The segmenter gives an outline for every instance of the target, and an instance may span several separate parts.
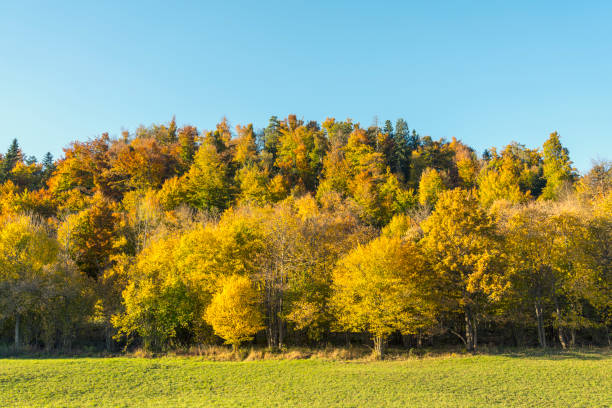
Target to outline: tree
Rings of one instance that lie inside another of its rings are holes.
[[[230,170],[228,165],[223,159],[223,155],[218,152],[216,146],[205,141],[200,147],[195,157],[194,162],[189,171],[179,178],[173,178],[166,181],[160,192],[160,200],[166,209],[173,209],[182,204],[186,204],[198,209],[217,211],[226,209],[230,205],[232,197],[232,186],[230,180]]]
[[[14,319],[14,343],[16,348],[20,347],[21,339],[22,319],[32,315],[36,308],[40,306],[41,300],[45,295],[45,276],[48,272],[50,266],[55,262],[58,252],[57,242],[50,237],[42,224],[26,216],[18,216],[3,221],[0,230],[0,312],[5,317]]]
[[[205,314],[205,319],[212,327],[215,333],[221,337],[237,351],[241,343],[252,339],[255,334],[265,328],[263,324],[263,316],[260,310],[260,303],[259,295],[248,277],[236,275],[231,275],[224,280],[221,290],[214,295],[210,304],[207,308]]]
[[[581,177],[576,187],[579,197],[589,200],[596,200],[605,197],[612,189],[612,161],[603,161],[595,161],[591,169],[588,173]]]
[[[412,151],[411,155],[410,174],[409,182],[414,187],[418,184],[422,173],[427,167],[435,169],[441,173],[445,173],[448,175],[455,172],[454,163],[455,153],[450,144],[443,139],[436,141],[432,140],[428,135],[421,140],[419,138],[419,145],[417,149]]]
[[[333,272],[333,286],[334,292],[332,300],[339,326],[348,331],[367,331],[373,336],[375,352],[378,358],[383,358],[385,343],[391,334],[398,331],[404,334],[415,333],[420,329],[431,324],[433,320],[432,310],[419,287],[419,281],[424,271],[424,260],[415,243],[404,241],[397,237],[382,236],[363,246],[359,246],[340,260]]]
[[[424,206],[434,207],[438,197],[446,188],[442,179],[437,171],[431,168],[427,168],[422,174],[419,183],[419,203]]]
[[[50,152],[47,152],[44,157],[42,161],[43,183],[45,183],[49,180],[56,169],[56,167],[53,156]]]
[[[89,208],[68,216],[59,228],[58,235],[59,240],[67,250],[70,256],[82,271],[88,276],[95,279],[101,275],[112,263],[113,255],[119,253],[124,242],[121,235],[122,221],[115,204],[106,198],[99,192],[91,198]]]
[[[524,203],[533,198],[537,198],[540,194],[544,183],[542,176],[542,163],[540,154],[537,150],[528,149],[523,145],[513,142],[505,147],[500,156],[494,148],[478,176],[477,180],[479,191],[479,198],[482,205],[489,208],[498,200],[503,200],[513,203]]]
[[[204,322],[204,311],[220,288],[226,277],[234,275],[247,276],[256,276],[264,249],[258,227],[254,221],[229,211],[217,222],[208,222],[182,226],[183,231],[162,232],[151,239],[151,243],[138,255],[132,265],[127,268],[126,285],[122,294],[125,311],[113,317],[113,323],[119,330],[118,336],[132,337],[138,334],[143,340],[145,348],[158,350],[186,342],[190,338],[202,341],[210,337],[210,327]]]
[[[276,162],[275,163],[284,177],[289,180],[290,184],[303,191],[314,191],[316,187],[318,177],[322,168],[323,158],[327,147],[323,132],[316,126],[303,125],[303,121],[298,121],[295,115],[290,115],[280,129],[281,136],[280,136]]]
[[[385,125],[385,129],[391,129],[389,135],[393,141],[392,164],[392,168],[395,173],[401,176],[402,180],[407,180],[410,172],[410,157],[411,153],[416,147],[411,145],[409,128],[405,120],[401,118],[396,121],[395,132],[393,130],[390,121]]]
[[[276,116],[271,116],[269,120],[268,126],[264,129],[263,140],[263,151],[267,153],[270,157],[269,161],[273,163],[276,159],[278,148],[279,140],[281,136],[280,130],[281,126],[280,122]]]
[[[179,130],[178,134],[179,156],[181,165],[183,172],[188,170],[193,163],[194,157],[197,150],[197,145],[196,141],[198,136],[198,132],[196,128],[192,126],[185,126]]]
[[[475,350],[477,343],[477,324],[487,300],[487,296],[503,289],[496,262],[500,255],[498,248],[494,221],[479,205],[474,193],[460,189],[456,189],[440,193],[434,212],[421,225],[424,232],[421,244],[435,276],[436,289],[441,309],[464,314],[465,336],[453,331],[464,343],[469,351]]]
[[[233,160],[241,167],[254,163],[257,158],[257,148],[252,124],[243,127],[239,126],[236,127],[238,138],[234,140],[235,147],[235,151]]]
[[[510,210],[505,226],[505,247],[509,257],[507,265],[509,278],[515,290],[519,290],[522,299],[531,303],[534,307],[539,345],[543,348],[547,347],[546,330],[546,309],[553,309],[554,325],[557,329],[559,342],[563,348],[567,347],[567,330],[579,326],[578,313],[581,303],[590,297],[589,292],[595,295],[597,291],[593,285],[594,281],[589,275],[589,267],[581,263],[582,253],[587,252],[580,247],[588,243],[583,221],[585,214],[576,211],[565,204],[561,207],[547,203],[538,203]],[[598,241],[592,234],[589,238]]]
[[[189,287],[184,276],[174,262],[174,254],[178,241],[171,237],[164,239],[158,239],[139,254],[133,265],[129,268],[127,282],[122,294],[124,311],[112,317],[112,323],[118,330],[117,338],[124,336],[129,338],[136,333],[142,338],[144,348],[150,350],[162,350],[180,342],[178,338],[180,331],[188,328],[195,321],[197,316],[201,311],[197,296]]]
[[[23,155],[19,146],[17,139],[13,139],[9,147],[0,164],[0,183],[6,181],[10,173],[13,169],[17,163],[23,161]]]
[[[543,174],[546,181],[546,185],[542,193],[542,199],[558,199],[565,185],[573,182],[575,178],[575,171],[572,167],[572,163],[569,158],[569,151],[561,145],[558,132],[553,132],[543,146]]]
[[[270,180],[269,175],[266,170],[262,169],[256,164],[252,164],[242,168],[237,172],[236,177],[239,187],[240,192],[238,198],[238,204],[251,203],[262,205],[274,200],[273,194],[270,190]]]

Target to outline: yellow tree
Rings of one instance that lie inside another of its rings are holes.
[[[587,212],[568,203],[539,202],[528,206],[511,209],[504,224],[506,240],[505,245],[509,260],[508,265],[508,275],[515,291],[519,291],[519,295],[523,301],[532,303],[537,325],[538,341],[541,347],[547,347],[545,332],[547,319],[546,310],[552,310],[553,324],[557,330],[559,342],[563,348],[567,347],[568,340],[567,331],[574,337],[575,329],[588,325],[581,312],[582,305],[589,302],[597,307],[605,286],[606,267],[609,281],[609,266],[605,265],[610,246],[607,242],[610,236],[609,225],[606,233],[605,224],[599,224],[597,217],[591,218]]]
[[[468,350],[474,350],[477,343],[477,321],[485,305],[487,295],[501,290],[501,282],[496,273],[496,261],[500,254],[497,248],[494,220],[481,208],[473,192],[457,189],[444,192],[440,195],[434,212],[422,224],[424,235],[420,242],[435,275],[436,289],[439,295],[440,307],[450,312],[459,311],[464,315],[465,327],[465,334],[461,335],[457,331],[453,331],[464,343]]]
[[[134,263],[126,272],[128,276],[125,288],[122,293],[124,312],[112,317],[112,323],[118,330],[118,337],[125,336],[129,338],[134,334],[138,334],[143,341],[145,349],[160,350],[166,348],[176,340],[179,332],[186,329],[194,322],[195,318],[200,312],[197,296],[190,289],[180,270],[175,265],[173,255],[176,251],[177,239],[173,237],[168,237],[155,240],[139,254]]]
[[[137,256],[133,266],[127,268],[127,281],[122,294],[125,312],[114,317],[113,322],[121,335],[131,336],[137,333],[144,341],[145,348],[162,349],[181,341],[181,333],[189,332],[200,340],[209,337],[211,328],[204,323],[204,311],[226,277],[232,275],[251,276],[255,274],[260,256],[263,251],[261,238],[259,238],[257,224],[237,215],[232,211],[227,211],[218,223],[212,222],[186,227],[184,231],[170,232],[151,238],[148,246]]]
[[[259,293],[254,288],[250,278],[238,275],[232,275],[224,279],[221,289],[213,296],[212,300],[205,313],[205,319],[212,327],[215,333],[233,347],[234,351],[238,349],[241,343],[252,339],[255,334],[265,328],[263,321],[263,315],[260,309],[261,302]]]
[[[426,168],[422,174],[419,183],[419,189],[418,193],[419,197],[419,203],[424,206],[434,207],[439,194],[446,189],[446,187],[438,171],[432,168]]]
[[[45,276],[49,270],[49,266],[57,259],[58,249],[57,242],[49,236],[43,225],[25,216],[16,216],[4,220],[0,228],[0,315],[14,319],[15,329],[15,348],[20,346],[21,320],[35,309],[41,307],[41,301],[44,296]]]
[[[175,177],[167,180],[159,192],[159,200],[166,209],[174,209],[183,203],[199,209],[208,210],[223,210],[229,206],[232,198],[232,191],[230,181],[230,170],[228,164],[224,159],[224,155],[220,153],[212,142],[206,142],[200,146],[195,156],[194,162],[189,171],[179,178]]]
[[[404,334],[412,334],[433,322],[433,311],[426,300],[420,285],[424,271],[424,261],[415,242],[403,241],[398,237],[381,236],[364,246],[359,246],[340,260],[333,272],[333,290],[332,304],[335,310],[338,323],[345,330],[359,332],[366,330],[373,336],[375,352],[378,358],[383,358],[386,340],[393,333],[398,331]]]
[[[561,145],[559,133],[553,131],[543,146],[543,174],[546,180],[546,185],[542,193],[542,199],[558,199],[565,185],[570,185],[574,180],[576,176],[575,171],[569,158],[569,151]]]

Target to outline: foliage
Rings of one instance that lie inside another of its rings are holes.
[[[317,345],[367,341],[372,335],[380,352],[385,344],[423,347],[423,341],[450,344],[457,335],[470,351],[480,343],[573,347],[578,344],[612,344],[612,257],[612,174],[609,162],[597,162],[589,172],[579,177],[556,131],[539,150],[513,142],[499,150],[493,146],[481,155],[455,137],[448,141],[420,135],[402,119],[364,127],[350,119],[327,118],[321,124],[290,115],[283,119],[273,116],[264,130],[249,124],[232,127],[225,117],[211,131],[177,125],[176,119],[163,123],[71,143],[58,160],[47,154],[39,164],[13,140],[0,157],[0,272],[3,295],[0,305],[0,342],[15,342],[30,347],[68,349],[75,344],[116,350],[137,345],[153,351],[215,342],[214,330],[234,346],[250,336],[277,351],[289,345]],[[214,300],[218,318],[231,302],[245,301],[257,294],[258,308],[245,307],[234,319],[249,322],[244,335],[232,333],[233,325],[207,322],[206,311]],[[245,296],[227,296],[234,289]]]
[[[237,350],[240,344],[245,341],[252,340],[253,336],[264,328],[262,314],[259,307],[260,303],[259,295],[253,287],[251,280],[247,277],[238,275],[231,275],[225,279],[219,292],[214,295],[210,304],[207,308],[205,314],[205,319],[212,327],[215,333],[224,339]]]
[[[335,307],[338,324],[343,328],[350,331],[368,331],[374,338],[376,353],[382,358],[384,343],[391,334],[397,331],[406,334],[415,334],[417,330],[433,324],[433,313],[426,300],[421,285],[425,268],[424,261],[415,244],[409,241],[405,242],[396,237],[381,236],[364,246],[360,246],[349,253],[339,261],[333,273],[334,295],[332,303]]]

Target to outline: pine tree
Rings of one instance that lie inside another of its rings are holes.
[[[408,141],[409,134],[410,134],[408,126],[404,119],[401,118],[396,121],[395,132],[393,135],[394,146],[393,159],[393,171],[397,174],[401,175],[404,179],[407,179],[409,175],[409,161],[411,150]]]
[[[394,131],[394,129],[391,121],[390,120],[386,120],[385,123],[385,125],[383,129],[383,132],[389,135],[389,137],[393,137]]]
[[[53,158],[53,155],[49,152],[47,152],[44,157],[42,161],[43,182],[47,181],[51,176],[55,170],[56,168]]]
[[[22,153],[18,143],[17,139],[13,139],[13,140],[2,161],[0,168],[0,182],[3,182],[7,180],[9,174],[18,162],[22,160]]]

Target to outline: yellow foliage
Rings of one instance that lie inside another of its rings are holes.
[[[424,260],[415,243],[403,241],[398,237],[381,236],[364,246],[360,246],[349,253],[340,260],[333,272],[333,281],[334,295],[332,299],[339,325],[344,329],[357,332],[367,330],[376,338],[384,339],[394,332],[415,333],[433,322],[433,313],[421,290],[424,277]]]
[[[260,310],[260,299],[249,278],[244,276],[233,275],[224,279],[221,290],[215,294],[205,313],[205,319],[212,326],[215,333],[224,339],[236,349],[241,343],[252,339],[255,334],[264,328],[263,321],[263,316]]]

